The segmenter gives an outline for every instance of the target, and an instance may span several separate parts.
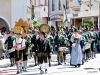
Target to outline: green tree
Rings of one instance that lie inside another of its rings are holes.
[[[83,27],[92,27],[93,25],[93,20],[92,22],[91,18],[85,18],[83,21]]]

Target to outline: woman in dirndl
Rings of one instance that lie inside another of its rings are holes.
[[[72,35],[71,39],[72,45],[71,55],[70,64],[76,67],[80,67],[80,66],[82,63],[82,57],[83,59],[81,46],[80,44],[81,36],[77,30],[76,28],[75,31]]]

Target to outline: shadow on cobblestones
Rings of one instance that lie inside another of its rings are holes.
[[[99,68],[84,68],[82,69],[89,70],[94,70]]]

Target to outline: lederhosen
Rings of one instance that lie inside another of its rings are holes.
[[[48,42],[46,43],[45,44],[45,40],[41,40],[39,39],[38,45],[39,49],[38,54],[38,61],[41,65],[43,62],[47,63],[47,59],[48,55],[50,52],[50,47]]]
[[[38,35],[33,35],[33,37],[31,39],[31,44],[35,45],[34,46],[33,48],[32,46],[32,52],[36,53],[35,54],[34,57],[35,65],[37,65],[38,61],[38,51],[37,53],[38,47],[37,48],[38,39],[36,38],[37,36]]]
[[[17,51],[19,50],[15,50],[15,61],[17,61],[22,60],[22,56],[23,52],[22,50]],[[21,45],[22,48],[22,40],[20,43],[16,43],[20,45]]]
[[[26,46],[25,49],[22,50],[23,54],[23,61],[26,61],[27,60],[28,52],[29,42],[27,40],[25,43]]]

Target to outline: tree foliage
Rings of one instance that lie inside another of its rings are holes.
[[[83,21],[83,26],[85,27],[89,26],[87,27],[92,27],[93,25],[93,20],[92,22],[91,18],[85,18]]]

